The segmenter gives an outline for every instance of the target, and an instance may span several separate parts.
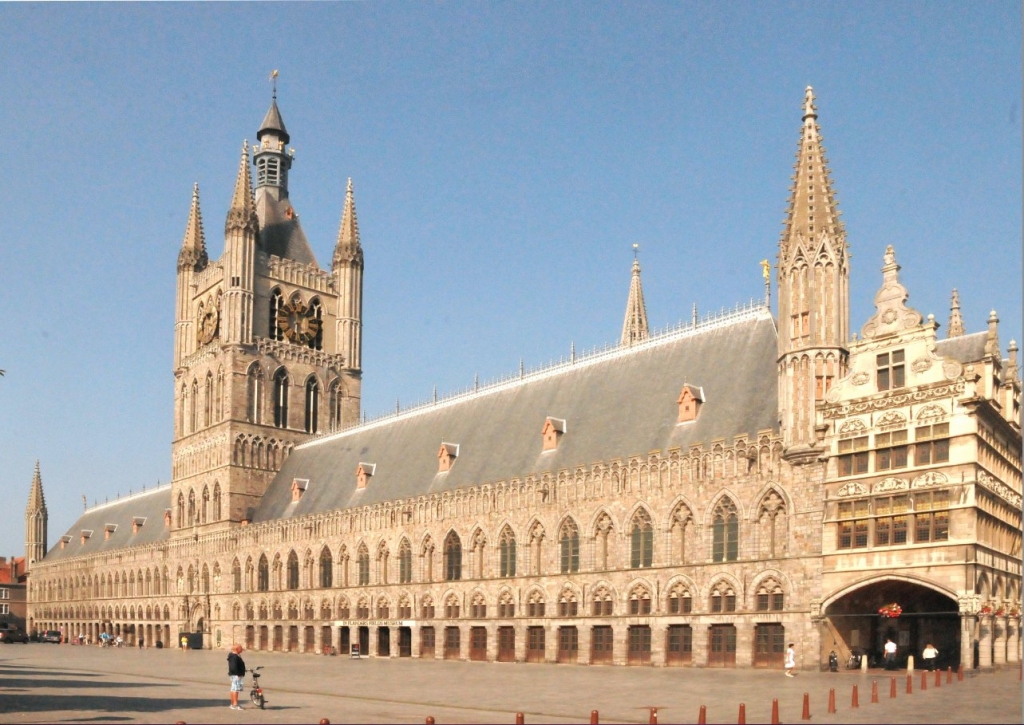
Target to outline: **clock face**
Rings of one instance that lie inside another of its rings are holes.
[[[321,328],[321,321],[314,316],[314,311],[300,300],[295,300],[280,308],[277,317],[277,325],[287,340],[297,344],[307,344],[316,338]]]
[[[200,344],[206,344],[212,341],[218,335],[219,319],[219,313],[215,306],[210,308],[201,310],[197,322],[197,339]]]

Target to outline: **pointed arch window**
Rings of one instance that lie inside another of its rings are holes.
[[[342,429],[343,412],[344,390],[341,380],[337,378],[331,382],[329,390],[329,430],[333,432]]]
[[[265,592],[269,590],[269,563],[264,553],[259,560],[257,570],[257,591]]]
[[[560,561],[560,573],[573,573],[579,571],[579,552],[580,548],[578,528],[574,521],[568,520],[562,525],[559,535]]]
[[[224,373],[223,368],[220,368],[217,375],[214,398],[214,404],[213,408],[214,416],[214,420],[220,422],[224,417],[223,405],[224,397]]]
[[[183,384],[180,391],[178,414],[178,433],[179,437],[186,436],[188,431],[186,427],[188,399],[189,399],[187,386]]]
[[[727,497],[721,500],[714,509],[712,525],[712,557],[714,562],[736,561],[738,557],[738,514],[735,504]]]
[[[191,393],[189,399],[188,417],[189,425],[188,433],[195,433],[198,429],[198,404],[199,390],[198,381],[194,379],[191,386]]]
[[[499,573],[500,577],[505,578],[516,576],[516,543],[515,536],[510,527],[506,526],[503,530],[499,540]]]
[[[629,613],[632,615],[647,615],[651,613],[651,596],[649,591],[643,586],[638,586],[630,593],[629,602]]]
[[[262,368],[255,362],[248,370],[247,375],[247,419],[250,423],[259,424],[264,423],[262,417],[264,394],[264,377]]]
[[[759,585],[756,596],[756,609],[759,611],[781,611],[784,607],[784,593],[782,587],[776,580],[769,578]]]
[[[183,494],[180,492],[177,501],[177,524],[179,528],[186,526],[185,515],[185,500]]]
[[[291,551],[288,558],[287,565],[287,589],[294,590],[299,588],[299,563],[297,555],[294,551]]]
[[[358,585],[364,586],[370,584],[370,558],[368,550],[365,544],[361,544],[357,553]]]
[[[313,434],[318,433],[319,407],[320,394],[318,380],[312,376],[307,381],[305,387],[305,432]]]
[[[312,329],[316,330],[315,335],[309,340],[308,345],[311,349],[318,350],[323,350],[323,311],[322,306],[318,298],[314,298],[310,303],[309,308],[309,317],[314,321]]]
[[[408,540],[403,538],[399,546],[399,583],[410,583],[412,580],[412,550]]]
[[[286,369],[282,368],[275,373],[274,380],[274,425],[278,428],[288,428],[288,395],[289,381]]]
[[[218,482],[215,482],[213,491],[212,508],[212,521],[219,521],[222,515],[221,504],[221,489]]]
[[[241,591],[242,583],[242,573],[241,564],[239,560],[235,558],[232,565],[232,590],[235,594]]]
[[[190,490],[188,501],[187,522],[190,527],[196,523],[197,523],[196,512],[196,499],[194,490]]]
[[[651,567],[653,562],[653,528],[650,516],[645,509],[639,509],[634,516],[631,525],[631,568],[644,568]]]
[[[732,587],[725,582],[719,582],[711,589],[710,604],[710,611],[713,613],[728,613],[736,611],[736,596]]]
[[[330,588],[333,584],[333,557],[329,548],[325,546],[321,552],[319,560],[319,577],[320,587],[325,588]]]
[[[215,397],[214,388],[214,380],[212,372],[208,372],[206,378],[204,394],[203,417],[203,423],[205,427],[209,427],[214,422],[213,415],[213,406]]]
[[[202,494],[199,517],[199,522],[205,524],[208,520],[210,505],[210,495],[208,487],[204,486]]]
[[[279,323],[279,316],[285,306],[285,301],[280,289],[276,287],[271,294],[269,310],[269,323],[270,339],[280,341],[284,339],[284,332]]]
[[[683,583],[676,583],[670,590],[668,596],[668,614],[687,614],[692,612],[692,596],[688,588]]]
[[[458,535],[453,531],[447,535],[444,544],[444,564],[445,580],[450,581],[460,580],[462,572],[462,550],[461,541]]]

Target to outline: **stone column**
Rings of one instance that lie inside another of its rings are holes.
[[[612,663],[615,665],[625,665],[628,660],[628,625],[616,621],[612,623],[613,635],[613,658]]]
[[[399,656],[400,648],[400,640],[399,627],[395,626],[391,626],[389,629],[390,651],[389,657],[396,658]]]
[[[367,656],[377,656],[378,652],[378,643],[377,639],[378,635],[377,630],[379,628],[375,627],[368,627],[368,633],[367,652],[360,653]],[[356,628],[356,633],[358,637],[358,628]]]
[[[961,629],[960,646],[961,656],[960,667],[966,671],[973,668],[974,637],[974,633],[977,623],[977,618],[969,613],[961,612]]]
[[[741,622],[736,622],[736,667],[741,668],[749,668],[753,666],[753,659],[754,641],[756,629],[756,625],[751,622]]]
[[[460,653],[459,660],[464,661],[469,661],[470,637],[470,626],[467,624],[459,624],[460,636]]]
[[[589,665],[591,662],[592,644],[591,627],[585,620],[581,620],[577,625],[578,643],[578,664]]]
[[[490,623],[486,625],[487,635],[487,641],[486,658],[488,662],[493,662],[497,661],[498,642],[498,624]]]
[[[979,668],[988,668],[992,666],[993,642],[993,619],[991,614],[983,615],[979,618]]]
[[[1007,663],[1007,628],[1008,624],[1006,615],[1002,616],[994,616],[992,621],[994,649],[993,656],[993,664],[998,665]]]
[[[710,628],[702,619],[698,619],[693,622],[692,629],[692,658],[691,665],[697,667],[707,667],[709,659],[709,646]]]
[[[667,624],[663,619],[660,618],[651,620],[651,663],[655,666],[665,666],[667,663],[667,651],[668,647],[667,636]]]
[[[411,633],[411,658],[421,658],[421,625],[415,625],[410,627]]]
[[[314,637],[313,650],[315,654],[323,654],[323,645],[324,645],[322,633],[323,625],[319,623],[314,625]]]
[[[1020,619],[1012,616],[1007,619],[1007,661],[1011,663],[1016,663],[1020,662]]]

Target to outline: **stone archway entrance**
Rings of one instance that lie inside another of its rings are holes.
[[[897,644],[897,667],[906,668],[908,655],[914,655],[916,667],[921,667],[921,651],[930,642],[940,651],[935,665],[945,669],[948,665],[958,669],[961,661],[961,623],[958,602],[948,595],[912,580],[891,578],[870,581],[834,599],[823,608],[823,622],[822,645],[826,662],[828,651],[835,650],[843,667],[852,653],[867,655],[870,667],[882,666],[882,653],[887,637]],[[879,609],[891,603],[898,604],[903,611],[898,618],[887,618],[879,615]]]

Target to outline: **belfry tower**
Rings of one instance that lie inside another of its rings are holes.
[[[331,272],[319,268],[289,195],[288,182],[295,155],[274,92],[271,105],[258,131],[254,147],[243,144],[233,195],[224,226],[224,253],[218,261],[208,259],[197,185],[194,189],[190,212],[178,260],[175,350],[175,431],[172,449],[172,528],[177,535],[203,528],[224,527],[250,519],[266,488],[293,447],[317,434],[354,425],[360,417],[362,284],[363,254],[359,239],[351,179],[348,188]],[[251,168],[256,168],[255,189]]]
[[[26,538],[25,542],[26,556],[25,566],[26,572],[30,571],[34,562],[42,560],[47,550],[47,537],[48,517],[43,490],[39,465],[39,461],[36,461],[28,502],[25,514],[25,524]]]
[[[779,411],[785,458],[792,463],[808,463],[816,460],[820,452],[820,432],[816,431],[815,406],[825,398],[834,381],[846,375],[848,361],[849,289],[849,259],[845,234],[823,147],[812,88],[808,87],[805,94],[802,128],[788,208],[780,241],[777,270],[779,295],[778,338]]]

